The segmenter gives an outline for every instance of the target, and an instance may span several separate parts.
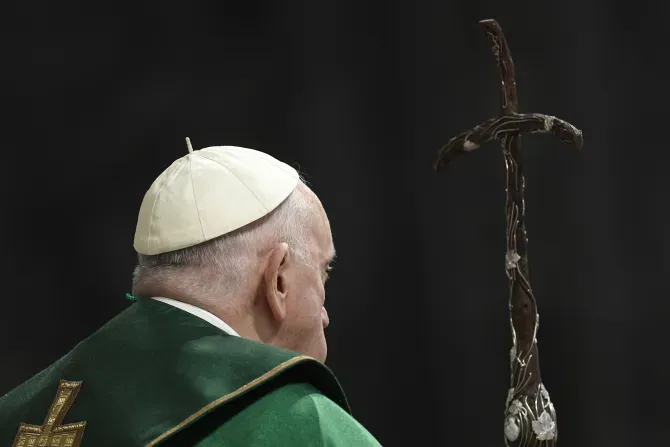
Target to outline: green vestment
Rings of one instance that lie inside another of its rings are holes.
[[[142,299],[121,313],[59,360],[0,399],[0,446],[77,446],[79,441],[82,447],[189,446],[347,446],[379,446],[378,442],[352,417],[344,394],[334,375],[320,362],[298,354],[227,334],[199,318],[165,303]]]

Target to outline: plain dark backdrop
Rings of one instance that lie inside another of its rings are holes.
[[[569,121],[584,131],[585,147],[581,154],[549,136],[524,137],[531,278],[541,311],[539,343],[544,380],[559,412],[559,444],[565,447],[666,445],[670,435],[670,417],[667,343],[670,305],[664,274],[669,273],[667,142],[669,83],[665,21],[670,3],[662,1],[620,4],[603,0],[366,2],[358,0],[288,1],[138,2],[13,2],[4,16],[2,47],[2,294],[0,358],[0,395],[50,364],[126,306],[135,257],[132,246],[137,211],[146,188],[166,166],[186,153],[184,137],[190,136],[195,147],[234,144],[264,151],[303,170],[329,213],[339,258],[329,290],[329,363],[345,388],[356,416],[384,445],[501,446],[510,346],[505,273],[504,164],[495,143],[464,157],[439,176],[430,168],[437,149],[455,134],[499,113],[498,76],[488,40],[477,21],[496,17],[505,32],[516,63],[520,110],[552,114]]]

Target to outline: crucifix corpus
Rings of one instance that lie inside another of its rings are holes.
[[[527,255],[527,237],[525,225],[524,180],[520,155],[520,138],[522,133],[552,133],[561,140],[579,149],[583,146],[582,133],[569,123],[552,116],[535,113],[518,113],[516,86],[513,60],[502,30],[495,20],[489,19],[481,21],[490,40],[501,78],[501,113],[499,117],[492,118],[477,126],[452,138],[439,152],[434,168],[440,170],[458,156],[471,151],[490,140],[497,140],[501,143],[507,172],[506,199],[507,233],[507,251],[505,257],[505,269],[509,282],[509,302],[513,345],[510,352],[511,364],[511,380],[506,404],[504,424],[505,443],[509,447],[552,447],[556,445],[557,433],[556,412],[541,378],[536,335],[539,322],[535,298],[530,285]]]

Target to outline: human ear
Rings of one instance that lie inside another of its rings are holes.
[[[265,298],[267,301],[273,317],[278,322],[282,322],[286,316],[286,304],[287,288],[285,270],[285,265],[288,258],[288,245],[285,243],[279,243],[269,254],[264,274]]]

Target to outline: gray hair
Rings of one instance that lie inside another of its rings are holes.
[[[287,243],[291,253],[297,260],[305,265],[310,266],[308,243],[306,237],[307,229],[314,217],[315,209],[302,188],[306,186],[301,180],[292,193],[275,209],[264,217],[235,231],[195,246],[157,255],[138,255],[138,262],[133,275],[133,293],[147,285],[161,284],[177,275],[180,280],[188,281],[190,287],[203,287],[220,297],[234,294],[263,255],[275,244],[283,242]]]

